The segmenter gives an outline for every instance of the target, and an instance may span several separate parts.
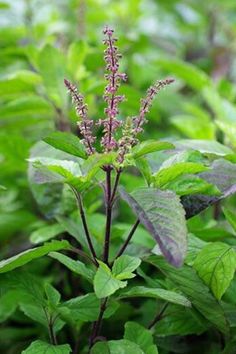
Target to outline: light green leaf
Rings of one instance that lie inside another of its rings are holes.
[[[207,245],[202,249],[196,258],[194,263],[194,267],[200,277],[209,287],[217,299],[220,300],[222,296],[225,292],[229,286],[234,276],[235,271],[236,267],[236,253],[232,246],[219,242],[215,242]]]
[[[38,353],[43,354],[68,354],[72,353],[70,346],[67,344],[61,345],[57,345],[55,346],[40,340],[35,340],[37,341],[32,342],[30,346],[21,353],[24,354],[34,354]]]
[[[150,349],[154,349],[155,347],[155,350],[151,350],[153,354],[155,353],[158,354],[158,351],[156,346],[154,345],[152,333],[147,329],[139,324],[134,322],[128,322],[125,324],[125,328],[124,339],[129,340],[132,342],[136,343],[144,352],[145,353],[149,352]]]
[[[174,144],[176,148],[189,149],[194,149],[200,151],[201,153],[212,154],[220,156],[224,156],[229,154],[233,154],[233,152],[230,148],[223,145],[216,141],[210,140],[195,140],[193,139],[189,140],[185,139],[187,140],[180,140],[174,143]]]
[[[24,116],[30,116],[34,115],[34,117],[48,116],[52,114],[52,108],[48,102],[44,99],[39,96],[33,95],[29,95],[13,99],[0,107],[0,115],[1,119],[12,118],[12,119]],[[34,124],[36,120],[28,119],[27,124]]]
[[[58,304],[59,305],[61,297],[60,293],[51,285],[52,284],[47,283],[45,285],[45,292],[50,305],[54,306],[55,308]]]
[[[64,249],[68,249],[71,247],[67,241],[52,241],[52,242],[44,244],[45,245],[39,247],[27,250],[17,255],[5,260],[0,261],[0,273],[4,273],[10,271],[14,269],[22,266],[30,262],[35,259],[39,258],[47,254],[52,251],[56,251]]]
[[[123,281],[116,279],[116,278],[112,273],[109,267],[104,263],[100,261],[99,262],[99,267],[95,275],[94,280],[94,289],[95,293],[98,298],[103,298],[109,296],[115,292],[120,288],[124,288],[127,284],[127,281]]]
[[[177,194],[182,196],[187,195],[194,194],[215,195],[219,195],[221,194],[218,188],[212,184],[209,183],[203,179],[198,176],[185,174],[187,175],[185,175],[181,176],[172,181],[168,182],[165,186],[166,189],[172,190]]]
[[[168,142],[158,141],[152,140],[148,140],[146,141],[141,143],[137,145],[132,149],[131,153],[135,159],[147,154],[157,151],[164,150],[173,149],[175,148],[174,145]]]
[[[206,139],[213,140],[215,137],[215,130],[216,130],[215,126],[213,122],[207,119],[200,119],[199,115],[195,116],[184,114],[181,115],[177,115],[175,116],[171,119],[171,123],[182,133],[187,137],[193,139]]]
[[[203,165],[199,163],[189,162],[179,162],[165,168],[163,168],[159,171],[153,176],[153,181],[155,186],[161,188],[167,188],[167,184],[175,180],[176,178],[185,174],[193,174],[202,172],[208,169]]]
[[[200,90],[208,86],[211,87],[212,85],[211,81],[207,74],[206,73],[195,66],[189,63],[180,60],[164,58],[165,59],[158,59],[157,62],[158,66],[160,66],[183,80],[191,87],[196,90]]]
[[[48,44],[41,50],[39,55],[38,62],[39,71],[42,76],[48,95],[58,107],[65,107],[67,100],[67,93],[64,84],[63,80],[66,75],[65,68],[66,67],[64,58],[61,52],[56,48]]]
[[[123,255],[118,258],[115,261],[112,268],[112,273],[116,279],[122,280],[125,279],[131,278],[135,275],[131,273],[138,268],[141,262],[141,260],[140,259],[136,257],[132,257],[127,255]]]
[[[236,124],[234,120],[234,122],[216,121],[215,123],[226,136],[229,140],[230,143],[235,147],[236,147]]]
[[[127,291],[123,291],[119,294],[119,298],[140,297],[146,297],[150,298],[159,299],[183,306],[187,307],[191,307],[191,302],[184,296],[176,292],[163,289],[159,288],[149,288],[142,286],[137,286],[132,288]]]
[[[31,234],[30,237],[30,241],[35,244],[47,241],[55,237],[65,231],[65,228],[60,224],[55,224],[51,225],[48,225],[38,229]]]
[[[69,257],[57,252],[53,252],[49,253],[49,256],[57,260],[64,265],[73,272],[80,275],[86,279],[91,282],[93,281],[94,273],[92,270],[87,267],[86,266],[86,265],[81,262],[77,260],[74,260]]]
[[[110,153],[99,154],[97,153],[89,156],[89,157],[84,163],[82,166],[82,170],[84,175],[86,176],[88,180],[90,180],[100,171],[102,166],[114,163],[116,161],[117,155],[116,153],[112,152]]]
[[[183,262],[187,248],[187,231],[185,217],[185,213],[179,198],[173,191],[163,191],[153,188],[142,188],[136,190],[130,194],[126,193],[123,189],[120,189],[120,195],[131,207],[138,218],[158,243],[162,252],[170,263],[176,266],[180,266]]]
[[[54,132],[42,140],[44,141],[55,148],[68,153],[72,155],[85,159],[88,157],[87,156],[84,145],[81,143],[79,138],[73,134],[66,132]]]
[[[234,213],[230,210],[225,207],[222,208],[222,209],[225,216],[227,220],[230,224],[236,233],[236,214]]]
[[[19,93],[24,93],[28,92],[31,93],[34,91],[37,84],[41,83],[41,76],[32,71],[26,70],[21,70],[19,71],[14,71],[14,73],[10,75],[9,75],[0,81],[0,94],[1,96],[8,95],[13,95]]]
[[[137,344],[125,339],[121,339],[123,340],[117,340],[109,341],[105,343],[103,342],[99,342],[97,343],[92,347],[91,354],[135,354],[145,354]]]

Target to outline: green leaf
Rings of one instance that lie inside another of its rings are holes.
[[[46,90],[48,95],[58,107],[65,107],[67,100],[67,95],[63,80],[66,75],[65,68],[66,67],[64,58],[62,54],[58,49],[48,44],[40,51],[38,59],[38,65],[40,73],[42,76]]]
[[[174,143],[175,146],[178,150],[178,148],[185,149],[192,149],[200,151],[201,153],[218,155],[219,156],[224,156],[229,154],[233,154],[233,151],[229,148],[223,145],[216,141],[210,140],[195,140],[193,139],[189,140],[185,139],[187,140],[180,140]]]
[[[158,141],[152,140],[148,140],[146,141],[141,143],[137,145],[132,149],[131,153],[135,159],[147,154],[157,151],[164,150],[173,149],[175,148],[174,145],[168,142]]]
[[[164,300],[174,304],[176,304],[187,307],[191,307],[191,302],[184,296],[176,292],[163,289],[159,288],[149,288],[142,286],[136,286],[126,291],[122,291],[119,295],[119,298],[140,297],[145,297]]]
[[[52,108],[48,102],[44,99],[39,96],[33,95],[29,95],[13,99],[0,107],[0,116],[2,120],[8,118],[8,123],[10,118],[15,119],[19,117],[26,116],[26,117],[34,115],[34,117],[40,117],[45,116],[47,117],[52,114]],[[34,124],[36,120],[28,119],[27,124]]]
[[[115,260],[115,261],[112,268],[112,273],[115,278],[121,280],[131,278],[135,275],[131,273],[138,268],[141,262],[141,261],[139,258],[133,257],[127,255],[123,255],[119,257]]]
[[[185,219],[185,214],[179,198],[173,191],[163,191],[152,188],[141,188],[129,194],[122,189],[120,192],[122,198],[130,205],[134,212],[143,224],[158,243],[162,252],[170,263],[176,266],[180,266],[183,262],[187,248],[187,231]]]
[[[64,249],[68,249],[71,247],[67,241],[52,241],[52,242],[44,244],[45,245],[39,247],[27,250],[17,255],[5,260],[0,261],[0,273],[4,273],[10,271],[14,269],[22,266],[30,262],[35,259],[39,258],[47,254],[52,251],[56,251]]]
[[[99,342],[97,343],[92,347],[91,354],[135,354],[145,354],[144,352],[137,344],[125,339],[121,339],[123,340],[117,340],[109,341],[105,343],[103,342]]]
[[[52,284],[47,283],[45,285],[45,292],[50,305],[54,306],[55,308],[58,304],[59,305],[61,297],[60,293],[51,285]]]
[[[201,318],[192,310],[188,308],[173,305],[169,305],[165,311],[164,316],[159,320],[155,326],[155,334],[159,336],[184,336],[194,334],[194,335],[199,334],[199,335],[207,330],[208,324],[206,320]]]
[[[34,72],[27,70],[21,70],[19,71],[15,71],[13,74],[9,75],[0,81],[0,94],[3,98],[4,95],[13,95],[18,93],[22,94],[23,93],[31,93],[35,90],[35,86],[42,82],[40,75],[39,75]]]
[[[234,213],[230,210],[225,207],[222,208],[222,209],[225,216],[227,220],[230,224],[236,233],[236,217],[235,213]]]
[[[221,194],[218,188],[212,184],[209,183],[203,179],[198,176],[185,174],[187,175],[185,175],[181,176],[172,181],[168,182],[165,186],[167,189],[172,190],[177,194],[182,196],[187,195],[194,194],[215,195],[219,195]]]
[[[68,153],[72,155],[85,159],[88,157],[87,156],[84,145],[81,143],[79,138],[73,134],[66,132],[54,132],[42,140],[44,141],[55,148]]]
[[[236,129],[235,122],[229,122],[219,121],[215,121],[216,124],[220,129],[228,138],[230,143],[235,147],[236,147]]]
[[[198,254],[205,245],[207,245],[207,242],[204,241],[197,237],[192,234],[189,234],[188,237],[188,245],[187,256],[185,260],[186,264],[190,266],[192,266],[194,262],[194,261]]]
[[[99,315],[100,309],[100,302],[101,302],[96,296],[94,293],[90,293],[83,296],[78,296],[80,297],[73,298],[63,304],[63,306],[64,306],[70,310],[70,312],[69,316],[73,318],[73,320],[83,322],[91,322],[96,321]],[[109,300],[106,309],[104,313],[104,318],[108,318],[116,311],[119,306],[117,302]]]
[[[89,156],[89,157],[84,163],[82,166],[82,170],[84,175],[86,176],[88,180],[90,180],[100,171],[102,166],[110,164],[112,164],[116,161],[117,155],[116,153],[112,152],[111,153],[107,153],[101,154],[97,153]]]
[[[136,159],[135,163],[137,168],[141,173],[146,181],[148,185],[150,185],[152,181],[152,171],[150,166],[146,159],[143,157]]]
[[[146,353],[152,348],[154,344],[152,335],[151,331],[147,329],[139,324],[134,322],[128,322],[125,324],[125,328],[124,339],[129,340],[135,343]],[[156,351],[152,351],[153,354],[155,353],[158,354],[158,350],[157,349],[155,345],[155,347]]]
[[[35,340],[37,341],[32,342],[30,346],[21,353],[24,354],[34,354],[38,353],[43,354],[68,354],[72,353],[70,346],[67,344],[61,345],[57,345],[55,346],[40,340]]]
[[[212,85],[211,81],[207,74],[192,64],[184,62],[184,61],[173,59],[163,58],[165,59],[158,59],[157,62],[158,66],[160,66],[183,80],[191,87],[196,90],[201,90],[207,86],[211,87]]]
[[[228,332],[228,326],[222,307],[209,291],[209,289],[203,282],[199,277],[194,269],[188,266],[184,266],[179,269],[177,269],[168,264],[165,260],[159,257],[155,256],[150,256],[147,261],[157,267],[167,278],[171,280],[178,289],[190,300],[192,304],[204,317],[218,328],[221,332],[226,333]]]
[[[22,294],[20,291],[16,290],[10,290],[0,297],[0,323],[1,323],[7,320],[15,311],[22,296]]]
[[[86,266],[86,265],[81,262],[77,260],[74,260],[69,257],[57,252],[53,252],[49,253],[49,256],[57,260],[64,265],[73,272],[80,275],[86,279],[91,282],[93,281],[94,273],[92,270],[87,267]]]
[[[225,292],[229,286],[234,276],[235,271],[236,267],[236,253],[232,246],[219,242],[215,242],[207,245],[202,249],[195,259],[194,266],[199,276],[209,287],[217,299],[220,300],[222,296]]]
[[[171,119],[171,123],[182,133],[187,137],[193,139],[207,139],[211,140],[215,139],[215,131],[216,129],[214,123],[207,116],[204,120],[201,115],[192,116],[194,115],[182,114],[181,115],[177,115],[175,116]]]
[[[94,280],[94,290],[97,297],[100,298],[108,297],[109,296],[115,292],[120,288],[124,288],[127,284],[127,281],[123,281],[116,279],[116,278],[112,273],[109,267],[104,263],[100,261],[99,262],[99,267],[95,275]]]
[[[40,228],[33,232],[30,236],[30,241],[35,244],[36,244],[47,241],[55,237],[65,231],[65,228],[60,224],[54,224],[52,225],[48,225]]]
[[[176,178],[185,174],[193,174],[202,172],[208,169],[200,163],[188,162],[178,162],[180,163],[176,163],[169,167],[163,168],[159,171],[153,176],[155,186],[161,188],[168,188],[167,185],[171,182],[175,180]]]

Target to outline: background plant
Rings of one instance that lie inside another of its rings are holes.
[[[120,107],[120,116],[132,115],[139,110],[139,100],[155,78],[161,78],[171,74],[177,79],[174,85],[161,92],[148,116],[149,122],[140,139],[162,139],[176,146],[174,157],[168,161],[171,154],[162,152],[147,155],[152,174],[157,175],[156,187],[177,191],[186,205],[192,206],[193,196],[184,196],[187,190],[198,194],[200,186],[208,195],[213,193],[212,187],[201,181],[212,183],[209,171],[195,172],[191,179],[183,171],[197,163],[221,171],[232,171],[230,179],[233,184],[234,170],[226,162],[234,163],[235,92],[234,83],[234,4],[230,1],[222,3],[217,1],[199,5],[194,2],[174,1],[168,3],[160,1],[100,2],[62,1],[48,4],[43,1],[24,1],[1,5],[2,12],[1,23],[1,125],[1,183],[6,189],[1,191],[1,258],[7,258],[31,247],[33,243],[41,243],[51,238],[68,239],[76,247],[69,234],[81,241],[84,236],[83,249],[87,247],[73,194],[63,185],[31,185],[31,191],[27,180],[27,161],[32,145],[56,129],[76,132],[76,115],[66,93],[62,78],[66,77],[74,83],[79,81],[79,91],[84,93],[90,108],[90,117],[97,119],[103,116],[104,105],[101,98],[103,93],[101,31],[105,22],[114,24],[119,34],[122,51],[125,55],[122,61],[122,71],[127,72],[129,79],[120,89],[120,94],[125,94],[127,98]],[[197,296],[186,292],[186,282],[180,280],[180,275],[158,261],[158,275],[154,267],[143,264],[131,284],[144,287],[143,278],[149,288],[181,292],[191,303],[191,309],[169,304],[167,308],[163,300],[151,298],[119,301],[121,307],[103,325],[102,333],[110,339],[123,339],[125,322],[132,320],[148,326],[155,315],[153,308],[166,309],[152,332],[160,353],[179,352],[232,352],[234,348],[234,279],[220,302],[220,307],[213,302],[205,304],[199,292],[201,288],[195,279]],[[50,257],[43,257],[25,265],[23,274],[18,270],[1,276],[1,336],[5,352],[19,353],[37,339],[48,342],[48,330],[57,312],[51,309],[44,284],[51,283],[61,294],[63,303],[71,298],[86,294],[91,288],[87,279],[70,272]],[[234,274],[234,258],[235,197],[231,197],[191,218],[193,214],[218,197],[214,195],[194,199],[195,210],[191,207],[187,210],[189,238],[189,249],[181,277],[190,279],[194,276],[189,268],[196,268],[200,277],[210,287],[210,295],[219,300]],[[105,224],[102,207],[101,188],[98,186],[88,190],[83,200],[90,229],[100,253]],[[69,343],[73,349],[77,340],[80,349],[87,344],[85,336],[95,318],[85,318],[77,309],[76,326],[58,323],[54,329],[59,336],[59,344]],[[133,212],[122,202],[116,202],[113,213],[114,223],[111,256],[112,260],[135,221]],[[209,258],[209,252],[215,252],[216,258],[225,253],[224,261],[231,260],[228,264],[208,265],[218,270],[216,279],[222,279],[222,268],[227,269],[226,282],[220,287],[206,279],[199,265]],[[156,244],[140,225],[125,254],[143,258],[143,254]],[[144,185],[143,178],[130,166],[120,178],[128,193]],[[159,168],[166,168],[178,179],[166,182]],[[46,254],[56,246],[58,253],[65,244],[54,244],[40,250],[40,255]],[[36,145],[30,155],[43,157],[41,145]],[[93,298],[79,298],[82,304],[81,308],[86,308]],[[178,154],[183,148],[200,150],[203,156],[188,151]],[[218,180],[213,183],[227,194],[227,187]],[[23,283],[23,295],[15,291],[14,284]],[[33,273],[38,302],[28,286],[33,284]],[[172,163],[181,163],[179,173],[174,175]],[[147,171],[141,158],[139,164],[149,183]],[[178,142],[179,138],[190,138],[195,140]],[[102,129],[97,126],[97,137],[101,137]],[[46,305],[48,320],[42,312]],[[64,255],[72,256],[71,251],[63,251]],[[134,341],[127,333],[127,323],[125,338]],[[205,314],[206,308],[213,308],[212,312]],[[213,143],[214,139],[228,147]],[[150,259],[151,264],[156,264],[157,260]],[[203,143],[195,139],[209,140]],[[222,155],[228,161],[221,162]],[[97,301],[95,307],[100,310]],[[201,290],[206,294],[207,288]]]

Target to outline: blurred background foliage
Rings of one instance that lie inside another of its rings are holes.
[[[153,81],[169,76],[176,78],[175,85],[160,93],[149,115],[149,123],[142,138],[157,139],[165,137],[170,139],[183,138],[216,140],[232,148],[236,149],[236,16],[235,0],[210,0],[206,1],[184,0],[42,0],[0,0],[0,161],[1,165],[0,216],[0,230],[1,258],[9,256],[29,247],[33,231],[52,223],[49,213],[46,218],[35,202],[27,178],[27,159],[33,144],[56,129],[76,132],[76,116],[63,83],[64,76],[78,85],[80,91],[84,94],[89,105],[89,114],[94,120],[103,117],[104,62],[103,57],[102,30],[105,24],[113,26],[119,39],[118,44],[123,55],[122,66],[129,79],[120,90],[127,98],[121,109],[121,117],[135,114],[139,107],[139,100]],[[87,213],[98,210],[100,203],[96,197],[98,192],[94,190],[86,196]],[[140,183],[138,176],[123,177],[127,186]],[[103,223],[101,214],[90,215],[91,225]],[[198,233],[204,236],[204,223],[199,224],[199,216],[198,223],[191,221],[191,227],[201,229]],[[117,234],[124,230],[117,228]],[[71,206],[65,205],[66,211]],[[228,231],[224,230],[226,236]]]

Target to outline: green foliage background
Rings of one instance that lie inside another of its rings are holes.
[[[121,106],[121,116],[134,115],[139,110],[139,101],[151,83],[167,76],[176,78],[174,85],[160,93],[148,117],[149,122],[142,138],[155,139],[166,137],[170,141],[181,138],[216,140],[236,151],[236,60],[236,9],[234,0],[210,0],[206,1],[184,0],[50,0],[0,1],[0,177],[0,258],[6,258],[64,232],[63,223],[58,226],[55,214],[51,209],[45,210],[45,205],[51,204],[51,194],[46,195],[42,209],[36,204],[27,178],[28,160],[33,145],[55,130],[76,132],[76,116],[63,83],[64,76],[77,84],[89,105],[89,114],[95,120],[103,117],[104,104],[102,98],[104,88],[102,30],[105,24],[113,26],[119,39],[118,45],[123,55],[122,68],[128,75],[128,82],[119,90],[128,98]],[[158,332],[171,335],[165,339],[161,336],[158,342],[160,354],[176,352],[174,348],[180,348],[178,353],[221,353],[220,340],[213,330],[208,336],[199,338],[199,343],[191,346],[189,334],[202,332],[205,325],[202,320],[195,321],[192,313],[189,327],[185,329],[184,318],[188,316],[189,309],[176,308],[178,324],[168,328],[168,323],[160,322]],[[235,246],[236,227],[235,196],[226,201],[224,212],[211,208],[188,222],[189,230],[204,242],[213,241],[224,241]],[[41,324],[33,326],[28,317],[16,312],[0,328],[1,347],[6,354],[20,353],[34,339],[38,337],[45,339],[47,335]],[[47,259],[42,258],[23,268],[63,287],[66,297],[70,292],[68,282],[76,283],[76,276],[69,280],[60,279],[57,264],[52,267]],[[85,196],[89,222],[98,240],[102,233],[104,220],[99,211],[101,202],[98,198],[99,190],[94,189]],[[124,206],[117,216],[119,223],[115,232],[117,238],[133,220],[133,213]],[[128,190],[143,183],[139,175],[123,176],[123,182]],[[232,294],[236,284],[234,279],[228,294],[228,312],[233,302],[232,328],[236,327],[235,314],[235,301]],[[74,208],[74,200],[66,197],[61,207],[66,213]],[[126,303],[122,311],[122,323],[129,319],[133,309]],[[116,317],[112,333],[107,328],[110,337],[121,338]],[[137,237],[137,243],[151,243],[144,230]],[[229,350],[222,353],[234,354],[234,333],[228,343]],[[0,305],[0,318],[4,319],[9,310]],[[150,315],[153,302],[146,304],[146,316]],[[7,280],[3,277],[0,281],[2,295]],[[220,298],[221,290],[213,289],[216,298]],[[37,230],[42,229],[44,237],[41,241]],[[64,333],[62,343],[66,342],[68,333]],[[181,336],[185,336],[184,344],[179,343]],[[230,160],[236,161],[233,153]],[[40,190],[33,192],[40,196]],[[75,292],[81,289],[75,285]],[[47,227],[54,224],[53,230]]]

